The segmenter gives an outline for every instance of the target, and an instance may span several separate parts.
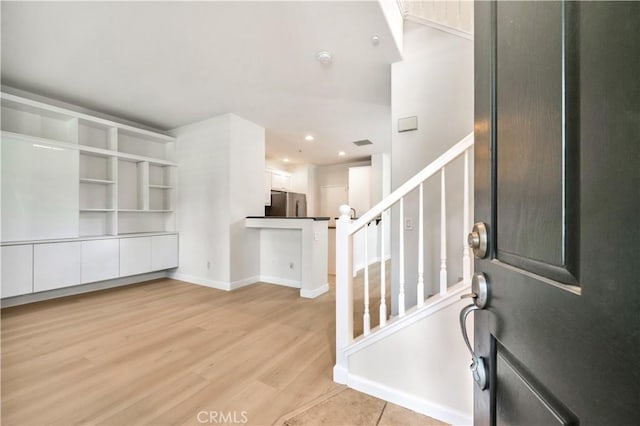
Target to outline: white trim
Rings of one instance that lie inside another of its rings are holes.
[[[231,284],[227,282],[220,281],[188,275],[177,272],[172,272],[174,273],[169,274],[169,277],[176,280],[211,288],[220,290],[229,291],[231,290]]]
[[[468,40],[474,40],[474,33],[466,31],[443,24],[429,19],[424,18],[409,14],[406,14],[404,18],[405,20],[409,21],[423,25],[457,36],[464,38]]]
[[[342,384],[347,384],[349,376],[348,371],[344,366],[339,365],[335,364],[333,368],[333,380],[335,383]]]
[[[328,283],[324,284],[324,285],[312,290],[302,289],[300,291],[300,297],[304,298],[308,298],[312,299],[317,297],[329,291],[329,285]]]
[[[258,277],[258,281],[270,284],[280,285],[283,286],[295,288],[301,288],[301,280],[294,280],[277,277],[261,275]]]
[[[0,303],[2,308],[43,301],[63,297],[76,295],[134,284],[157,279],[165,278],[169,276],[168,271],[160,271],[132,276],[97,282],[84,284],[41,292],[28,294],[2,299]]]
[[[395,404],[441,421],[454,425],[469,425],[473,424],[473,420],[470,414],[461,412],[457,410],[390,387],[359,376],[347,373],[346,382],[348,387]],[[334,369],[334,381],[336,381],[336,366]]]
[[[258,283],[260,281],[259,276],[253,276],[243,279],[234,281],[229,284],[230,290],[234,290],[239,288]]]
[[[470,286],[461,281],[455,285],[449,288],[448,292],[444,295],[437,294],[426,300],[424,306],[418,308],[414,307],[406,312],[405,316],[401,317],[394,317],[387,321],[386,325],[382,328],[378,327],[372,329],[370,334],[366,336],[361,336],[343,350],[347,357],[393,334],[399,330],[436,313],[437,312],[459,301],[459,296],[466,291],[470,291]]]

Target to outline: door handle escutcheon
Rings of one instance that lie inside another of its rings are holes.
[[[460,326],[463,339],[472,357],[472,363],[470,367],[474,380],[483,391],[488,387],[488,377],[485,359],[476,355],[470,343],[466,326],[466,320],[470,313],[474,311],[483,309],[486,305],[488,301],[488,285],[485,275],[481,273],[475,273],[472,282],[472,293],[467,295],[463,295],[462,298],[469,297],[473,297],[474,303],[463,308],[460,313]]]

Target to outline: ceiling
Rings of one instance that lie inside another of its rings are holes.
[[[390,141],[390,64],[401,59],[378,1],[334,2],[317,1],[281,2],[1,2],[2,84],[166,130],[230,112],[266,127],[267,156],[275,160],[290,159],[290,163],[330,164],[358,159],[380,152],[388,152]],[[332,52],[333,60],[329,66],[316,61],[316,53],[322,50]],[[358,148],[350,142],[369,138],[374,144]],[[370,39],[374,34],[380,37],[379,45],[374,45]],[[308,133],[316,137],[312,143],[303,139]],[[345,151],[345,157],[338,157],[338,151]]]

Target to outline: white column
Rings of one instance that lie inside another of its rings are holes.
[[[446,241],[446,236],[447,232],[446,225],[446,192],[445,171],[444,166],[441,170],[441,242],[440,265],[440,294],[445,294],[447,290],[447,276],[446,253],[447,248]]]
[[[424,200],[423,191],[423,183],[421,183],[419,187],[419,206],[418,239],[418,271],[417,294],[417,306],[420,307],[424,305],[424,230],[424,219],[423,204]]]
[[[404,316],[405,312],[405,290],[404,251],[404,198],[399,199],[399,283],[398,306],[398,312],[400,317]]]
[[[463,282],[467,285],[471,285],[471,263],[470,248],[466,237],[471,230],[469,191],[469,150],[466,150],[464,156],[464,169],[463,210],[463,268]]]
[[[336,364],[334,368],[334,381],[346,385],[347,375],[347,358],[344,350],[353,341],[353,279],[352,274],[353,266],[352,237],[349,233],[351,221],[349,214],[351,208],[347,205],[341,205],[339,209],[340,217],[336,224]]]

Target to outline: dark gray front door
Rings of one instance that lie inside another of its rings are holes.
[[[490,384],[485,392],[475,387],[475,424],[551,425],[560,424],[601,425],[640,425],[640,76],[640,2],[501,2],[475,2],[475,220],[487,224],[489,231],[489,252],[486,258],[475,260],[475,271],[485,274],[491,290],[487,309],[475,312],[475,350],[488,361]]]

